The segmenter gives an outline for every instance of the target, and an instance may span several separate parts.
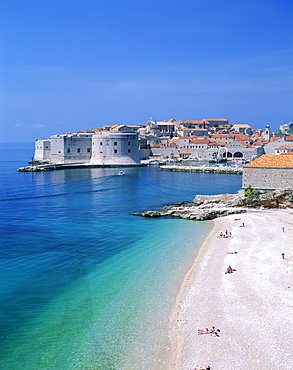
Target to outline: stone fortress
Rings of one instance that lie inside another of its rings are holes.
[[[74,133],[70,133],[61,135],[54,135],[46,140],[36,140],[35,145],[34,163],[63,164],[81,164],[109,166],[118,166],[122,165],[127,166],[140,164],[140,154],[138,146],[138,133],[129,131],[126,127],[122,132],[115,129],[111,131],[104,130]]]

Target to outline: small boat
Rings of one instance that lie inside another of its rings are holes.
[[[125,174],[124,171],[120,170],[118,173],[118,175],[124,175]]]

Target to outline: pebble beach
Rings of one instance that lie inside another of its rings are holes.
[[[253,369],[259,370],[268,369],[293,369],[292,331],[293,323],[293,210],[261,210],[239,215],[231,215],[216,219],[214,229],[204,243],[196,259],[186,275],[180,291],[172,317],[171,324],[173,355],[170,368],[178,370],[206,369],[209,365],[212,370]],[[205,332],[213,327],[217,330],[218,335]],[[233,268],[233,273],[225,273],[229,265]],[[220,237],[221,233],[225,234],[227,229],[228,237]]]

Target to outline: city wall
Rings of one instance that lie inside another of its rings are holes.
[[[245,188],[249,186],[255,189],[287,189],[293,187],[293,168],[254,168],[250,167],[246,168],[244,166],[243,171],[242,187]]]

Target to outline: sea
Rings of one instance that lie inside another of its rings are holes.
[[[210,174],[160,171],[158,166],[151,166],[132,168],[96,168],[70,169],[29,173],[17,172],[17,168],[27,165],[34,153],[34,143],[0,143],[0,313],[1,317],[0,338],[0,370],[44,370],[99,369],[103,370],[134,369],[147,370],[163,368],[171,348],[169,335],[170,318],[183,277],[192,265],[200,246],[213,227],[213,221],[194,221],[172,218],[148,219],[131,215],[144,210],[157,210],[170,203],[192,200],[196,194],[234,193],[241,188],[241,175]],[[117,174],[122,169],[126,172],[122,177]]]

